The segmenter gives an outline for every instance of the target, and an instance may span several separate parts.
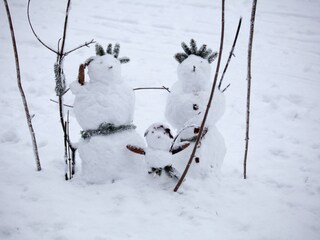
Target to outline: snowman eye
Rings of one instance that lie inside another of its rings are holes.
[[[154,132],[155,131],[152,131],[152,135]]]

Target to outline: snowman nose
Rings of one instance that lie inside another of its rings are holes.
[[[193,72],[195,72],[196,68],[196,66],[193,66]]]

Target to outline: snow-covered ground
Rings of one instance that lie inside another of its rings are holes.
[[[243,23],[235,53],[225,79],[225,84],[230,82],[231,86],[226,93],[226,113],[217,125],[225,138],[227,149],[220,181],[186,181],[178,193],[172,191],[173,186],[160,184],[156,180],[143,176],[135,181],[118,181],[113,184],[91,185],[84,184],[78,174],[71,182],[64,181],[63,140],[56,104],[49,99],[55,99],[53,65],[56,56],[40,45],[33,36],[27,23],[26,10],[26,1],[12,0],[10,4],[19,50],[23,84],[27,95],[39,146],[43,171],[36,172],[30,138],[16,82],[16,74],[9,30],[4,6],[0,7],[0,78],[2,91],[0,95],[1,122],[0,137],[0,239],[54,239],[58,240],[71,239],[117,240],[124,239],[204,239],[234,239],[315,240],[320,239],[320,111],[319,103],[320,80],[320,1],[313,0],[258,1],[253,52],[251,131],[247,181],[242,179],[242,165],[244,149],[246,82],[246,63],[251,1],[226,1],[226,27],[223,64],[227,58],[233,39],[239,17],[243,16]],[[218,50],[220,35],[220,2],[205,0],[138,0],[88,1],[73,1],[69,21],[67,50],[92,39],[106,46],[109,42],[122,44],[120,56],[130,56],[131,62],[122,67],[123,76],[132,87],[172,85],[176,79],[177,62],[173,58],[174,53],[181,51],[180,43],[195,38],[199,44],[205,43],[213,49]],[[32,0],[31,15],[34,26],[45,43],[55,48],[62,33],[66,1],[50,1]],[[136,105],[134,122],[140,135],[153,122],[165,122],[164,111],[167,91],[136,91]],[[65,58],[65,71],[68,83],[76,79],[79,64],[94,54],[93,46],[71,54]],[[73,142],[80,138],[80,129],[71,111],[71,133]],[[73,104],[73,96],[69,92],[64,99],[67,104]]]

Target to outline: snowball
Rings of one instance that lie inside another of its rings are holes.
[[[162,168],[168,165],[172,165],[173,163],[172,158],[172,154],[168,151],[161,150],[149,148],[147,148],[146,151],[146,155],[145,159],[147,166],[149,169],[153,167],[157,168],[160,167]]]
[[[199,159],[199,163],[196,162],[194,158],[192,165],[189,169],[188,176],[192,178],[204,178],[208,176],[208,174],[213,174],[217,177],[219,175],[223,160],[225,156],[226,150],[224,140],[222,136],[215,126],[208,127],[208,131],[201,141],[200,148],[197,149],[196,155]],[[183,172],[189,160],[192,151],[194,147],[194,141],[189,147],[173,156],[173,164],[179,172]]]
[[[137,134],[135,130],[129,130],[105,136],[95,136],[88,139],[82,139],[79,143],[78,149],[79,151],[79,155],[82,161],[82,178],[89,183],[101,183],[112,182],[118,180],[137,177],[145,174],[145,165],[143,156],[132,152],[127,149],[126,146],[128,144],[132,145],[145,146],[143,139]]]
[[[180,82],[181,80],[181,87],[184,93],[202,91],[206,90],[211,87],[210,86],[210,80],[211,68],[207,60],[195,55],[190,55],[189,57],[180,64],[178,66],[178,78]]]
[[[135,99],[134,92],[131,88],[124,84],[116,83],[112,85],[112,86],[97,82],[93,83],[89,82],[82,86],[83,90],[76,95],[74,103],[74,113],[80,126],[85,130],[98,128],[99,125],[104,122],[108,123],[112,123],[116,125],[132,124],[133,119]]]
[[[211,89],[203,90],[205,91],[191,92],[187,93],[183,92],[181,80],[172,85],[171,92],[168,96],[166,104],[165,115],[168,121],[174,128],[179,129],[183,128],[187,122],[190,124],[196,124],[200,125],[207,107]],[[208,125],[215,124],[222,116],[225,110],[225,99],[224,95],[221,91],[216,88],[215,90],[208,117],[207,122]]]
[[[145,137],[148,145],[148,148],[166,151],[169,152],[171,145],[173,137],[170,130],[169,126],[165,124],[161,123],[155,123],[148,127],[148,128],[145,133]]]
[[[106,84],[111,84],[115,82],[119,82],[122,81],[121,76],[121,62],[112,55],[108,54],[105,55],[101,56],[96,56],[88,59],[87,61],[89,65],[88,66],[88,74],[90,78],[90,82],[92,83],[97,82],[102,82]]]

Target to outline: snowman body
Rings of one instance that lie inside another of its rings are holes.
[[[205,113],[210,95],[211,87],[210,75],[211,73],[210,66],[207,60],[197,55],[191,54],[178,65],[178,81],[171,87],[171,92],[168,96],[166,105],[165,114],[168,121],[177,131],[178,137],[177,142],[190,141],[191,145],[184,151],[179,153],[174,156],[174,163],[178,171],[183,172],[186,166],[195,143],[196,135],[195,129],[199,129]],[[213,98],[205,126],[206,132],[201,141],[195,157],[199,162],[194,160],[189,170],[188,176],[195,178],[200,178],[205,177],[212,172],[218,175],[226,151],[223,137],[216,127],[216,123],[224,113],[225,105],[225,101],[223,93],[219,90],[215,89]]]
[[[126,144],[144,144],[143,140],[136,132],[132,124],[133,118],[135,98],[133,90],[121,79],[121,69],[120,62],[117,58],[110,54],[104,54],[106,55],[93,57],[87,60],[88,74],[91,81],[81,85],[76,81],[70,85],[70,89],[75,96],[74,105],[74,114],[79,124],[86,133],[98,129],[101,124],[109,124],[117,129],[115,132],[112,128],[109,134],[94,134],[87,138],[82,138],[77,146],[82,163],[82,175],[85,180],[90,183],[97,183],[112,182],[116,180],[130,177],[139,174],[139,171],[143,171],[143,158],[130,152],[126,148]]]

